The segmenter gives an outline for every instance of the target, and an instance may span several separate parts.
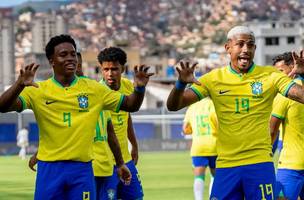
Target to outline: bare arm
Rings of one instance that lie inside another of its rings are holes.
[[[114,156],[116,162],[118,177],[122,180],[124,184],[129,185],[132,177],[131,173],[127,166],[126,166],[122,157],[122,156],[118,140],[114,131],[113,125],[112,124],[110,120],[107,125],[108,141],[110,148]]]
[[[124,163],[121,152],[120,146],[115,133],[114,130],[113,126],[111,121],[109,121],[107,125],[108,140],[109,146],[114,156],[116,163],[117,166],[120,166],[124,164]]]
[[[185,91],[185,87],[176,88],[176,84],[173,89],[171,91],[167,100],[167,106],[168,110],[172,111],[176,111],[181,109],[199,100],[197,96],[191,89],[186,89]],[[200,82],[195,79],[193,73],[197,63],[193,64],[190,68],[190,63],[188,62],[180,62],[180,67],[175,67],[178,72],[178,80],[177,82],[185,86],[189,83],[195,83],[199,85],[200,85]]]
[[[143,101],[145,92],[145,87],[147,84],[149,80],[150,76],[154,75],[152,74],[154,73],[148,73],[149,67],[147,67],[144,65],[138,66],[140,67],[135,66],[134,71],[135,74],[134,79],[134,84],[135,88],[134,93],[133,93],[130,95],[125,97],[120,108],[122,110],[129,112],[134,112],[138,111]]]
[[[38,87],[36,83],[33,82],[34,76],[39,66],[33,63],[29,65],[28,65],[23,69],[20,70],[20,74],[16,82],[7,90],[0,96],[0,112],[5,113],[3,112],[16,111],[20,111],[22,108],[22,104],[20,100],[18,98],[19,95],[26,86],[33,86]]]
[[[183,126],[183,131],[184,135],[191,135],[192,133],[192,128],[190,123],[184,123]]]
[[[304,87],[298,84],[295,84],[289,89],[288,94],[288,98],[292,99],[301,103],[304,103]]]
[[[282,120],[276,117],[272,116],[271,115],[270,124],[270,131],[272,144],[274,144],[275,141],[278,136],[280,124],[281,124]]]
[[[128,134],[128,138],[132,146],[131,152],[132,160],[134,161],[135,165],[137,164],[138,160],[138,145],[134,130],[133,126],[132,121],[131,115],[129,113],[128,124],[128,130],[127,128]]]

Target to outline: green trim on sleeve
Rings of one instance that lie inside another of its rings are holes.
[[[277,114],[272,113],[271,115],[274,117],[278,118],[279,119],[284,120],[285,118],[284,117]]]
[[[287,97],[289,91],[291,87],[295,84],[297,84],[293,81],[290,83],[289,84],[285,90],[283,94],[283,96]]]
[[[204,97],[196,88],[192,87],[189,88],[196,94],[199,99],[200,100],[204,98]]]
[[[20,112],[26,109],[27,109],[26,103],[24,98],[21,96],[18,97],[22,103],[22,110],[21,108]]]
[[[120,110],[120,108],[124,100],[125,96],[123,95],[121,95],[121,97],[119,101],[118,105],[115,112],[119,112]]]

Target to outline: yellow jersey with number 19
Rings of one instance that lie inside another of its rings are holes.
[[[40,88],[30,87],[26,87],[19,96],[23,104],[23,109],[32,109],[39,127],[39,149],[37,159],[44,161],[52,161],[69,160],[87,162],[93,160],[93,152],[92,148],[95,134],[96,123],[99,116],[100,110],[112,110],[118,111],[123,100],[123,96],[119,92],[113,91],[93,80],[75,77],[73,83],[68,87],[64,87],[53,78],[37,83]]]
[[[272,115],[282,120],[282,127],[283,147],[282,151],[281,151],[278,164],[278,168],[281,168],[297,170],[304,170],[304,136],[304,104],[297,102],[282,96],[283,95],[278,95],[275,99],[273,107]],[[298,83],[298,84],[302,85],[302,80],[298,78],[294,81]]]
[[[191,152],[191,156],[217,156],[216,149],[216,139],[215,135],[217,124],[216,116],[215,113],[214,106],[210,98],[207,97],[189,106],[189,107],[185,114],[184,123],[190,123],[192,130],[192,139]]]
[[[116,112],[112,112],[111,110],[111,118],[116,135],[119,142],[124,162],[126,163],[130,161],[132,159],[128,148],[128,126],[129,112],[122,111]],[[120,87],[118,91],[119,92],[125,95],[129,95],[133,93],[134,89],[133,83],[129,80],[125,78],[121,77]],[[105,84],[103,80],[101,80],[100,83]]]
[[[108,142],[108,138],[107,127],[111,120],[111,117],[109,111],[101,111],[99,117],[98,122],[96,125],[96,134],[94,138],[94,143],[93,147],[94,157],[93,164],[94,176],[98,176],[102,177],[107,176],[111,176],[113,173],[114,162],[113,159],[113,155],[109,146]]]
[[[272,103],[278,91],[285,96],[294,82],[283,73],[271,66],[260,66],[253,64],[246,74],[238,74],[231,66],[215,69],[199,78],[200,85],[192,85],[191,88],[199,99],[210,96],[214,104],[219,124],[217,138],[217,168],[222,168],[253,164],[265,162],[272,162],[271,144],[271,140],[269,132],[269,120],[272,109]]]

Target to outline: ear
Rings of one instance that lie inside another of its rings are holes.
[[[230,53],[230,42],[228,40],[225,44],[225,46],[224,46],[227,53]]]
[[[51,57],[49,60],[49,63],[53,68],[54,64],[53,59]]]
[[[124,73],[125,69],[125,65],[122,65],[121,68],[121,73]]]

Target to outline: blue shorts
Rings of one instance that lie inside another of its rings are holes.
[[[93,171],[91,162],[64,161],[48,162],[42,161],[38,161],[37,170],[36,182],[36,186],[34,198],[36,200],[60,200],[64,199],[83,200],[91,200],[95,199],[95,188]]]
[[[192,163],[193,167],[205,167],[209,166],[211,168],[215,168],[216,164],[216,160],[217,156],[192,156]]]
[[[300,170],[282,169],[278,169],[277,172],[277,181],[279,186],[281,186],[280,190],[277,191],[277,194],[281,192],[282,191],[284,196],[290,200],[297,200],[297,197],[301,195],[303,196],[302,187],[303,189],[304,181],[304,170]]]
[[[117,188],[117,197],[118,199],[129,200],[140,199],[144,196],[142,187],[138,172],[133,161],[134,160],[132,160],[127,163],[126,164],[130,171],[132,175],[132,177],[130,185],[126,185],[121,181],[119,179],[117,174],[116,165],[114,171],[113,176],[116,177],[118,185]]]
[[[264,163],[253,164],[235,167],[225,168],[216,168],[215,177],[211,194],[210,199],[216,199],[220,200],[224,199],[243,200],[244,198],[248,200],[265,199],[274,200],[275,182],[275,173],[274,166],[272,162],[266,162]]]
[[[95,176],[96,194],[96,200],[112,200],[117,199],[117,178],[113,176],[107,176],[101,177]],[[114,172],[114,167],[113,170]]]

